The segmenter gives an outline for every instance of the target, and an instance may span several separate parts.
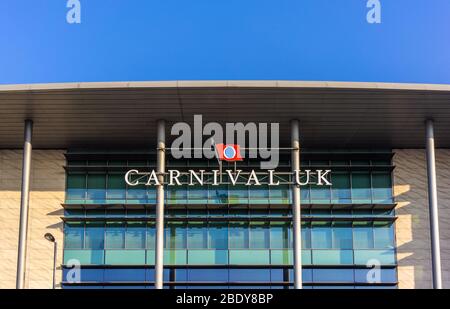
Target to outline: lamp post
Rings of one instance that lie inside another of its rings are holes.
[[[56,273],[57,255],[57,242],[54,236],[50,233],[46,233],[44,236],[45,239],[54,244],[54,249],[53,260],[54,258],[53,265],[53,273],[52,284],[52,288],[55,289],[56,285]]]

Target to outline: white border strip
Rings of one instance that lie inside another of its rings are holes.
[[[252,81],[248,80],[244,81],[234,80],[236,81],[153,81],[131,82],[92,82],[70,83],[23,84],[0,85],[0,92],[27,91],[75,90],[80,89],[120,89],[143,88],[317,88],[340,89],[368,89],[391,90],[445,91],[450,91],[450,84],[424,84],[402,83],[383,83],[361,82],[332,82],[310,81],[272,81],[258,80]]]

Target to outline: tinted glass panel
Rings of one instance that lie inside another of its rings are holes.
[[[249,234],[248,225],[244,223],[232,222],[231,222],[229,226],[229,244],[230,248],[248,248],[249,246]]]
[[[320,249],[325,248],[332,248],[332,235],[331,224],[327,222],[313,222],[312,225],[311,236],[312,244],[312,248],[316,248]]]
[[[104,223],[88,222],[86,224],[85,239],[85,248],[90,249],[103,249],[104,247],[104,233],[105,235]]]
[[[128,222],[127,224],[126,237],[126,247],[129,249],[138,249],[145,248],[146,238],[146,233],[145,224],[140,222]]]
[[[188,229],[187,240],[188,248],[196,248],[198,249],[207,248],[208,244],[208,240],[207,227],[206,223],[202,222],[192,222],[188,224]]]
[[[83,248],[84,244],[84,223],[78,222],[80,223],[66,223],[64,229],[64,244],[65,248],[72,249],[79,249]]]
[[[208,231],[209,235],[209,247],[213,249],[224,249],[228,248],[228,225],[227,223],[217,222],[211,222],[209,225]]]
[[[106,225],[106,248],[116,249],[121,248],[125,248],[125,227],[124,223],[120,222],[108,222]]]
[[[250,222],[250,248],[269,248],[269,241],[270,237],[269,224],[268,224],[264,222]]]

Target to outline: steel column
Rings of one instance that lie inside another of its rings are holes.
[[[165,120],[158,120],[157,125],[157,169],[159,185],[157,187],[156,223],[156,235],[155,270],[155,289],[163,289],[163,271],[164,263],[163,259],[164,251],[164,184],[165,162]]]
[[[32,136],[33,122],[30,120],[25,120],[24,133],[24,143],[23,154],[22,175],[21,196],[20,213],[20,222],[19,233],[18,254],[17,265],[16,286],[17,289],[23,289],[25,281],[26,258],[27,240],[28,219],[29,209],[29,197],[30,177],[32,142]]]
[[[431,240],[432,260],[433,282],[433,288],[438,289],[442,289],[441,259],[440,254],[439,218],[438,211],[437,188],[436,176],[435,157],[434,130],[434,124],[432,120],[426,120],[426,150],[427,164],[428,186],[429,211],[430,221]]]
[[[301,216],[300,193],[300,186],[292,183],[292,195],[293,201],[292,205],[293,223],[293,234],[294,246],[293,250],[294,258],[294,289],[302,289],[302,264],[301,257],[302,253],[301,242]],[[299,120],[292,120],[291,123],[291,163],[292,167],[293,177],[295,177],[295,172],[300,170],[300,153],[299,130]]]

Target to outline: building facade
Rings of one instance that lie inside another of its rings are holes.
[[[132,169],[145,170],[155,168],[157,160],[154,141],[134,142],[135,135],[126,132],[115,137],[115,131],[101,123],[96,128],[109,136],[102,139],[98,133],[74,124],[78,133],[70,137],[61,132],[51,132],[39,124],[40,114],[36,112],[34,133],[39,143],[32,152],[25,280],[25,288],[48,288],[52,287],[53,255],[52,245],[42,235],[51,232],[58,241],[56,283],[57,288],[153,288],[155,282],[156,202],[157,194],[154,186],[130,186],[125,181],[125,173]],[[368,139],[365,144],[339,131],[340,140],[348,140],[344,147],[326,142],[325,138],[333,139],[332,131],[311,133],[316,126],[310,109],[302,118],[302,113],[291,115],[305,122],[300,153],[301,169],[331,170],[330,178],[331,186],[301,185],[301,252],[303,288],[432,288],[432,264],[426,158],[424,148],[402,147],[415,144],[400,137],[406,144],[395,141],[396,130],[384,139],[374,138],[371,146],[371,131],[362,137]],[[280,176],[281,186],[253,186],[231,185],[224,174],[226,184],[216,186],[184,185],[172,187],[165,185],[164,202],[164,288],[184,289],[189,288],[293,288],[292,176]],[[5,147],[0,152],[0,192],[2,255],[5,264],[0,280],[1,288],[15,288],[16,280],[23,151],[9,145],[6,137]],[[448,242],[450,152],[445,147],[436,149],[436,162],[443,285],[450,288],[450,272],[447,261],[450,257]],[[36,107],[50,100],[74,101],[56,90],[36,94],[32,91],[8,89],[1,92],[4,100],[25,95],[32,98]],[[165,161],[167,168],[207,170],[219,167],[216,159],[174,159],[168,152]],[[95,99],[87,97],[90,93],[76,92],[78,102],[86,100],[100,104],[115,91],[96,85]],[[257,160],[246,159],[235,164],[225,163],[224,168],[246,170],[260,167]],[[292,170],[290,151],[281,151],[278,169]],[[287,98],[268,89],[257,88],[258,97]],[[161,113],[152,117],[182,120],[194,114],[184,110],[182,118]],[[258,110],[251,119],[265,121],[272,118],[269,112]],[[399,102],[418,90],[395,91]],[[165,101],[165,87],[147,90],[158,93],[156,100]],[[372,90],[367,86],[352,100],[361,101],[361,92],[370,98]],[[440,100],[445,103],[450,91],[439,89]],[[225,122],[229,117],[215,112],[215,120]],[[128,112],[138,119],[139,104],[129,103],[138,109]],[[111,122],[118,118],[106,111],[102,115]],[[342,93],[334,94],[338,101],[349,102]],[[370,124],[373,132],[387,133],[383,129]],[[449,124],[442,124],[438,137],[442,136]],[[143,96],[133,88],[128,96]],[[274,113],[273,120],[282,122],[283,118]],[[62,131],[70,129],[71,123],[68,119]],[[208,93],[216,89],[207,89],[206,100],[213,100]],[[236,92],[227,94],[227,100],[232,100]],[[259,98],[246,98],[250,105]],[[317,143],[306,143],[310,135]],[[337,120],[328,118],[322,122],[332,123]],[[97,133],[98,146],[92,142]],[[281,148],[287,141],[281,137]]]

